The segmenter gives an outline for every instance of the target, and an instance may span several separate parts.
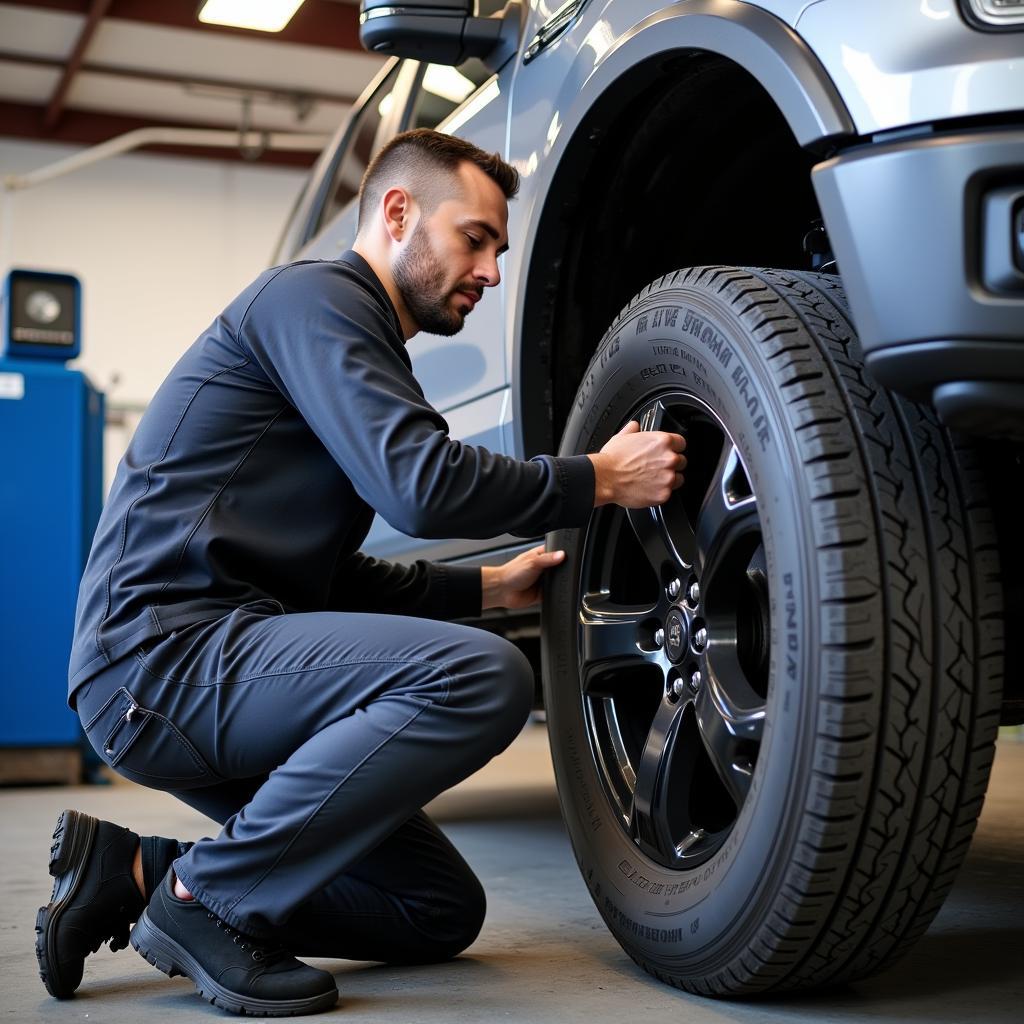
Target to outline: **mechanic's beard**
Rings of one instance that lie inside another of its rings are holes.
[[[450,336],[461,330],[464,324],[464,316],[448,303],[453,291],[447,287],[445,270],[433,249],[421,220],[417,225],[406,247],[396,259],[392,267],[392,275],[410,314],[421,330],[431,334]]]

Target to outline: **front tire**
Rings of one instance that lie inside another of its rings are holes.
[[[681,271],[656,281],[634,298],[609,328],[586,372],[563,437],[561,454],[596,451],[628,420],[688,436],[686,482],[663,507],[647,510],[597,509],[587,529],[553,533],[548,546],[566,549],[565,564],[546,574],[542,640],[544,690],[559,796],[577,860],[599,911],[623,948],[649,972],[690,991],[721,996],[810,987],[863,977],[895,961],[929,925],[949,890],[980,812],[994,749],[1002,684],[1002,612],[996,547],[980,471],[929,411],[880,390],[867,378],[837,278],[822,275],[716,267]]]

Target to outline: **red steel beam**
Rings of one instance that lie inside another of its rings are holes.
[[[44,128],[50,130],[55,126],[61,115],[65,99],[75,76],[83,61],[84,54],[112,0],[93,0],[83,25],[65,65],[63,73],[48,103],[44,117]]]
[[[264,83],[246,82],[189,74],[174,74],[150,69],[83,62],[78,69],[78,73],[92,73],[171,84],[200,86],[232,89],[244,93],[271,93],[283,96],[300,96],[319,101],[351,105],[358,99],[357,95],[333,93],[299,87],[279,86]],[[0,63],[5,62],[55,69],[64,67],[64,61],[57,58],[0,50]]]
[[[340,3],[335,0],[306,0],[283,30],[275,34],[202,23],[197,19],[200,0],[114,0],[106,17],[163,26],[229,35],[251,39],[259,38],[297,44],[360,52],[365,52],[359,41],[358,5]],[[89,2],[83,0],[3,0],[18,6],[82,14],[88,14]]]

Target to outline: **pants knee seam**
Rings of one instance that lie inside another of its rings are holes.
[[[328,662],[323,662],[308,666],[254,674],[231,680],[214,678],[195,681],[168,675],[162,675],[152,669],[144,660],[141,653],[137,651],[135,657],[141,668],[152,678],[185,686],[197,687],[232,686],[247,682],[284,676],[304,674],[308,672],[334,668],[345,668],[360,665],[386,664],[397,665],[417,665],[441,671],[450,684],[451,676],[450,664],[446,663],[414,658],[391,658],[383,657],[348,659]]]
[[[255,880],[249,887],[227,906],[233,910],[259,886],[270,875],[310,824],[344,784],[375,754],[387,743],[415,721],[431,703],[420,698],[413,698],[421,704],[417,711],[385,737],[340,779],[292,836],[284,848],[260,877]],[[445,672],[445,689],[438,703],[442,705],[446,703],[450,690],[450,676]]]

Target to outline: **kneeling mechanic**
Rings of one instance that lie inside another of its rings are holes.
[[[474,873],[421,807],[501,752],[521,730],[531,707],[535,681],[528,659],[503,637],[449,620],[477,616],[484,607],[526,608],[538,600],[541,574],[562,557],[537,546],[500,566],[480,568],[422,562],[400,567],[359,552],[375,513],[411,536],[482,538],[508,533],[525,537],[586,523],[595,505],[651,506],[682,484],[684,438],[629,424],[596,454],[519,460],[452,440],[445,420],[425,399],[404,346],[419,331],[454,336],[486,289],[499,284],[498,258],[507,248],[508,202],[519,186],[514,167],[464,141],[425,129],[397,135],[371,163],[361,185],[357,242],[335,261],[298,261],[266,271],[241,293],[182,356],[152,400],[118,469],[95,536],[79,595],[68,699],[105,763],[131,781],[172,794],[222,825],[219,835],[192,843],[148,835],[68,809],[58,822],[50,855],[53,895],[37,916],[36,945],[42,979],[52,996],[68,998],[81,982],[86,956],[110,938],[112,950],[130,944],[164,973],[187,975],[206,999],[236,1014],[293,1015],[328,1009],[339,997],[333,975],[300,962],[298,955],[412,964],[451,959],[473,942],[484,920],[485,895]]]

